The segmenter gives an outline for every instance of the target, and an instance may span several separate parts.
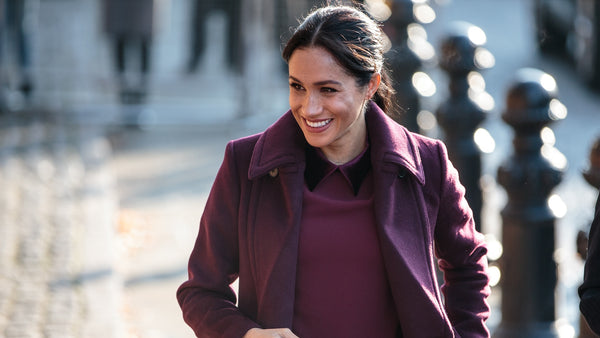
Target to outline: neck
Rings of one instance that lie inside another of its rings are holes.
[[[338,165],[342,165],[349,162],[358,156],[365,148],[367,144],[366,133],[360,138],[356,138],[356,141],[351,144],[346,144],[342,147],[336,148],[321,148],[322,151],[326,158],[332,163]]]

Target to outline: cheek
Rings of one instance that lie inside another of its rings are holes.
[[[301,105],[301,99],[298,94],[291,92],[289,94],[289,104],[292,109],[295,110]]]
[[[298,114],[298,110],[293,107],[291,107],[291,109],[292,115],[298,126],[302,129],[302,125],[303,123],[299,113]]]
[[[361,107],[361,102],[352,99],[346,96],[345,98],[332,102],[330,106],[340,115],[348,119],[352,119],[356,115],[360,113]]]
[[[289,100],[289,105],[293,115],[297,121],[299,118],[299,112],[301,104],[300,105],[300,100],[298,100],[297,96],[291,95],[290,93]]]

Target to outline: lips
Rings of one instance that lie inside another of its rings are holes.
[[[333,119],[329,119],[318,121],[310,121],[305,119],[306,124],[310,127],[313,128],[320,128],[324,127],[329,124],[332,120]]]

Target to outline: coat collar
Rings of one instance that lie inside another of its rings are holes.
[[[299,163],[305,162],[305,139],[290,110],[288,110],[285,114],[263,132],[259,137],[253,151],[248,174],[248,178],[252,180],[258,177],[265,175],[274,169],[283,167],[298,168]]]
[[[306,146],[306,167],[304,176],[308,190],[313,191],[322,180],[334,172],[339,170],[352,188],[355,196],[358,194],[363,181],[366,177],[372,165],[370,157],[370,146],[368,146],[354,159],[342,165],[336,165],[327,160],[321,150],[310,146]]]
[[[405,170],[415,177],[420,184],[425,184],[425,178],[420,157],[415,138],[408,130],[391,119],[375,104],[375,103],[370,102],[367,108],[366,117],[369,138],[371,145],[371,158],[375,170],[382,169],[388,171],[395,167],[399,172]],[[251,159],[248,176],[251,180],[264,175],[276,168],[298,170],[305,161],[305,139],[290,109],[277,121],[263,132],[256,143]]]
[[[401,166],[400,170],[404,169],[414,176],[420,184],[425,185],[425,177],[415,135],[386,115],[375,103],[371,101],[366,112],[367,129],[372,147],[372,160],[375,167],[378,163],[389,164],[396,166]]]

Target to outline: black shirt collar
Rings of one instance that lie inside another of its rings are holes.
[[[307,144],[306,147],[306,161],[305,180],[309,190],[313,191],[319,183],[326,177],[337,170],[339,170],[349,182],[353,189],[355,195],[357,195],[360,187],[371,167],[370,152],[370,147],[368,143],[366,148],[356,158],[349,162],[342,165],[338,165],[334,164],[327,159],[320,149],[315,148]]]

